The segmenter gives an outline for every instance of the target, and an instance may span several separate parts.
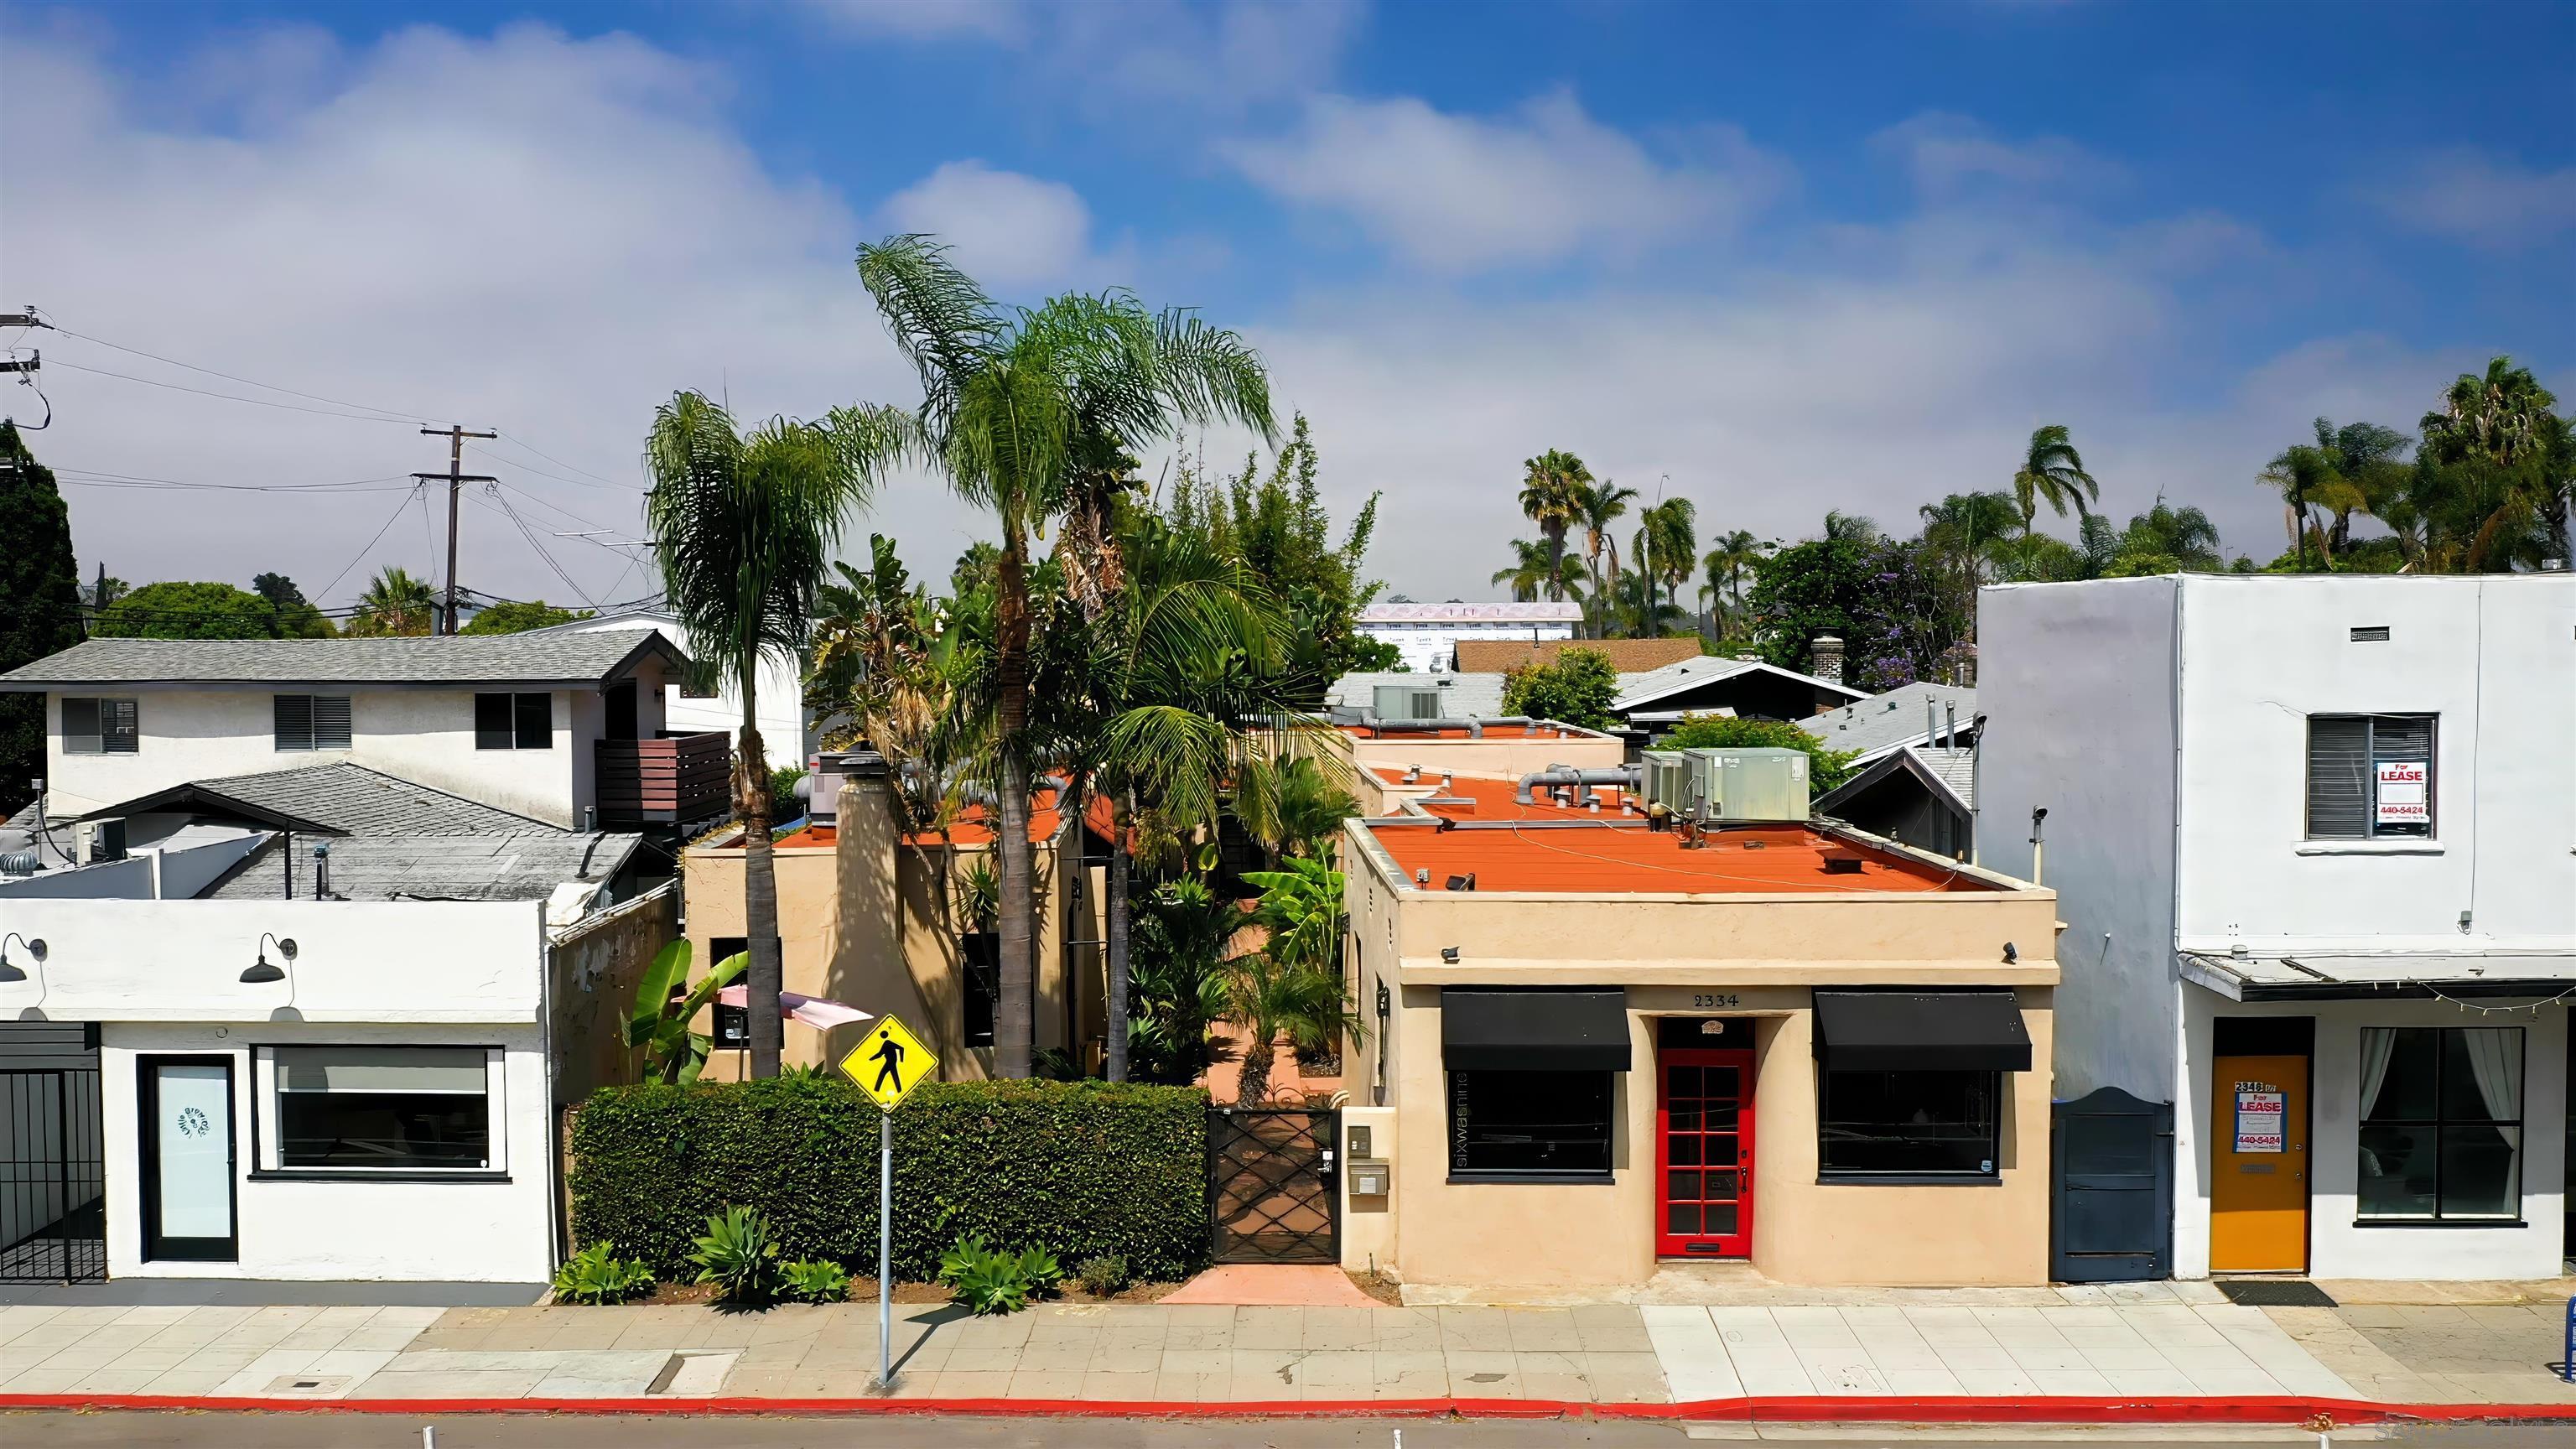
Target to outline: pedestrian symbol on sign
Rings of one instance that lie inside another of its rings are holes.
[[[884,1109],[891,1112],[918,1084],[932,1075],[939,1059],[895,1016],[881,1016],[876,1026],[840,1060],[840,1070]]]

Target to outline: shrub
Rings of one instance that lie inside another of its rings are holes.
[[[704,1234],[696,1238],[689,1260],[700,1267],[696,1282],[719,1284],[726,1299],[740,1304],[766,1304],[776,1296],[779,1248],[767,1219],[755,1209],[733,1206],[707,1216]]]
[[[780,1271],[782,1296],[797,1302],[822,1304],[846,1301],[850,1282],[848,1273],[839,1264],[828,1261],[797,1260],[785,1264]]]
[[[1031,1248],[1018,1253],[990,1249],[981,1237],[962,1236],[941,1259],[938,1278],[952,1288],[952,1301],[978,1315],[1008,1314],[1024,1308],[1030,1298],[1054,1287],[1064,1276],[1056,1258],[1042,1248]]]
[[[614,1257],[614,1242],[601,1239],[576,1253],[556,1269],[552,1286],[557,1300],[596,1305],[621,1302],[649,1293],[656,1285],[656,1274],[641,1261]]]
[[[1506,674],[1503,698],[1504,714],[1552,720],[1600,731],[1617,727],[1619,722],[1609,708],[1618,693],[1618,677],[1608,657],[1597,650],[1566,648],[1550,664],[1524,666]]]
[[[893,1244],[898,1278],[932,1279],[945,1248],[963,1234],[1014,1244],[1043,1244],[1070,1262],[1115,1253],[1141,1278],[1184,1278],[1207,1262],[1206,1093],[1195,1088],[1092,1082],[997,1081],[923,1084],[896,1114]],[[841,1079],[784,1078],[749,1082],[603,1088],[574,1117],[569,1182],[576,1242],[610,1240],[667,1276],[694,1273],[690,1251],[706,1217],[732,1204],[759,1210],[785,1259],[827,1260],[872,1272],[877,1257],[879,1109]]]
[[[1086,1258],[1077,1266],[1074,1280],[1087,1292],[1097,1297],[1110,1297],[1125,1289],[1132,1281],[1124,1257],[1113,1254]]]

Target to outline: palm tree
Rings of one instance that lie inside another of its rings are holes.
[[[2466,474],[2458,489],[2462,530],[2471,534],[2463,565],[2472,572],[2487,567],[2491,559],[2551,551],[2563,559],[2568,555],[2569,489],[2576,476],[2576,451],[2564,421],[2555,412],[2557,400],[2526,368],[2514,366],[2509,356],[2492,357],[2484,374],[2461,374],[2445,392],[2441,407],[2420,420],[2424,457],[2442,471]]]
[[[925,393],[916,418],[919,435],[961,498],[992,511],[998,523],[991,744],[998,768],[998,843],[1002,884],[1000,994],[995,1013],[995,1070],[1003,1077],[1027,1077],[1032,1065],[1034,1016],[1034,884],[1027,824],[1036,743],[1030,730],[1030,539],[1076,505],[1077,474],[1098,465],[1102,446],[1139,447],[1207,422],[1240,422],[1270,442],[1275,436],[1266,375],[1258,355],[1236,333],[1209,326],[1185,309],[1151,312],[1130,293],[1066,294],[1033,308],[1002,309],[928,237],[904,234],[859,249],[859,272],[899,350],[913,363]]]
[[[1584,531],[1585,554],[1593,598],[1604,603],[1620,569],[1613,524],[1628,511],[1629,505],[1640,496],[1637,490],[1605,480],[1582,490],[1578,519]],[[1595,619],[1594,627],[1597,633],[1602,621]],[[1606,555],[1606,574],[1602,564]]]
[[[2353,485],[2352,497],[2333,509],[2332,547],[2340,552],[2350,543],[2350,520],[2357,511],[2375,515],[2404,488],[2413,470],[2399,458],[2414,440],[2395,430],[2364,421],[2337,426],[2323,416],[2313,421],[2317,447],[2329,457],[2336,472]]]
[[[1239,1104],[1257,1103],[1268,1095],[1276,1041],[1283,1033],[1300,1050],[1315,1051],[1361,1034],[1365,1024],[1348,997],[1339,954],[1346,924],[1343,875],[1322,862],[1290,857],[1279,872],[1246,872],[1244,879],[1264,892],[1255,918],[1270,931],[1267,943],[1258,951],[1229,963],[1225,976],[1227,1015],[1246,1030],[1236,1096]]]
[[[1582,491],[1594,482],[1582,460],[1569,453],[1552,449],[1525,461],[1525,475],[1518,501],[1524,513],[1541,531],[1549,549],[1547,573],[1551,599],[1562,602],[1567,596],[1563,590],[1561,564],[1568,532],[1580,513]]]
[[[643,458],[650,484],[644,506],[668,601],[700,666],[735,685],[743,710],[733,764],[734,807],[745,832],[745,928],[751,960],[745,976],[752,1076],[776,1076],[782,1044],[778,910],[770,828],[770,782],[757,720],[757,680],[764,660],[802,658],[816,598],[848,515],[867,500],[885,464],[905,448],[911,420],[888,410],[842,409],[825,424],[777,418],[745,434],[725,408],[695,392],[682,392],[657,410]]]
[[[1489,579],[1492,584],[1510,586],[1515,602],[1535,602],[1545,593],[1558,598],[1570,597],[1580,600],[1583,596],[1580,566],[1569,554],[1556,556],[1552,574],[1550,551],[1544,542],[1512,540],[1517,562],[1513,566],[1495,571]]]
[[[397,566],[390,566],[380,571],[357,600],[359,612],[348,621],[346,633],[363,636],[415,636],[432,634],[437,607],[436,594],[429,583]]]
[[[2331,561],[2331,542],[2311,523],[2311,506],[2352,509],[2364,505],[2360,491],[2337,470],[2329,451],[2309,444],[2298,444],[2285,449],[2263,470],[2259,480],[2283,494],[2287,517],[2300,571],[2307,572],[2307,548],[2313,534],[2327,563]]]
[[[1687,498],[1672,498],[1654,505],[1641,517],[1639,567],[1664,584],[1666,597],[1673,601],[1676,611],[1681,587],[1696,567],[1695,507]]]
[[[2047,424],[2033,430],[2023,464],[2013,477],[2012,488],[2025,535],[2032,530],[2038,506],[2044,501],[2057,516],[2063,517],[2071,505],[2080,516],[2089,512],[2089,505],[2099,500],[2098,482],[2087,472],[2064,424]]]
[[[1874,520],[1864,515],[1848,514],[1838,510],[1829,510],[1825,517],[1822,534],[1824,541],[1863,544],[1874,543],[1882,536]]]
[[[1725,597],[1729,620],[1741,620],[1743,613],[1742,580],[1764,557],[1763,543],[1748,531],[1737,529],[1722,535],[1703,558],[1708,590]]]
[[[2159,494],[2147,512],[2133,517],[2121,539],[2118,552],[2124,556],[2141,556],[2171,561],[2180,569],[2206,571],[2221,567],[2220,533],[2204,511],[2194,506],[2172,507]]]
[[[1984,577],[1997,543],[2011,535],[2018,523],[2018,504],[2012,495],[2001,492],[1951,493],[1935,504],[1922,505],[1917,511],[1922,522],[1922,541],[1954,570],[1965,585],[1971,588]]]

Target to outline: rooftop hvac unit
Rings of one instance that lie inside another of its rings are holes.
[[[1683,751],[1690,763],[1691,794],[1708,802],[1710,818],[1725,822],[1804,821],[1809,817],[1809,758],[1804,751],[1782,748],[1747,747]]]
[[[1443,694],[1437,686],[1383,685],[1373,687],[1373,709],[1381,719],[1402,721],[1435,719],[1443,717]]]
[[[1691,769],[1689,760],[1683,752],[1650,750],[1642,753],[1644,799],[1648,805],[1661,804],[1676,812],[1687,813],[1691,807]]]

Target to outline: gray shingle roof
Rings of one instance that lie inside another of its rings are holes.
[[[0,691],[95,685],[345,684],[458,686],[491,684],[603,686],[638,654],[658,650],[677,661],[679,648],[655,632],[619,630],[488,636],[196,641],[143,639],[94,639],[0,675]]]
[[[1948,723],[1948,710],[1954,707],[1958,726],[1964,734],[1974,727],[1976,695],[1973,689],[1926,682],[1918,682],[1801,720],[1798,725],[1833,749],[1859,751],[1861,764],[1904,745],[1925,741],[1925,705],[1928,699],[1944,726]]]
[[[330,885],[333,896],[355,901],[405,898],[485,901],[542,900],[567,881],[604,882],[616,873],[641,840],[637,835],[558,832],[548,835],[345,838],[328,841]],[[283,841],[273,840],[239,868],[200,894],[203,899],[276,899],[284,894],[283,870],[293,869],[297,899],[310,899],[314,859],[310,843],[298,840],[288,855],[289,867],[279,865]]]
[[[257,813],[348,835],[379,837],[568,835],[563,828],[346,762],[196,781],[90,813],[99,816],[138,814],[153,809],[191,809],[214,813],[229,801]]]
[[[1973,748],[1946,750],[1938,748],[1909,747],[1909,753],[1952,791],[1966,807],[1973,810],[1975,806],[1976,755]]]
[[[1710,656],[1687,659],[1640,674],[1621,676],[1620,692],[1610,708],[1622,712],[1643,708],[1678,692],[1751,671],[1762,671],[1856,694],[1860,692],[1832,681],[1779,668],[1762,661]]]

